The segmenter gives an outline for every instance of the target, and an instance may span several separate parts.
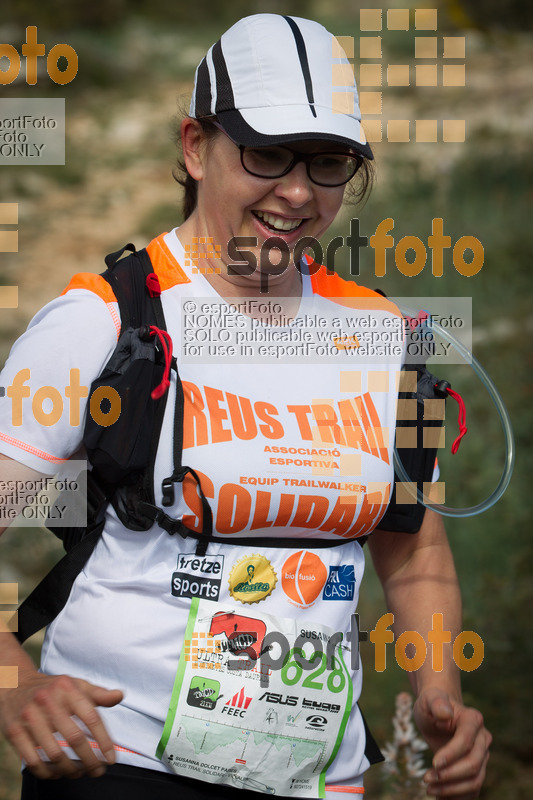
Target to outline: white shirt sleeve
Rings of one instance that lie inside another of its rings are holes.
[[[87,396],[92,382],[101,372],[116,346],[120,326],[117,303],[107,303],[91,291],[84,289],[73,289],[42,308],[30,323],[26,332],[15,342],[0,376],[0,385],[4,390],[4,396],[0,397],[0,453],[50,476],[57,471],[58,462],[68,458],[78,450],[82,442],[84,421],[88,400]]]

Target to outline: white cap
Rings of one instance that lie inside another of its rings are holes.
[[[230,28],[209,50],[197,69],[189,116],[196,118],[216,116],[221,126],[234,141],[245,146],[260,146],[300,140],[319,139],[347,145],[369,159],[374,158],[363,131],[355,81],[350,79],[351,86],[333,86],[333,64],[349,64],[348,59],[336,57],[342,50],[334,36],[318,23],[303,18],[268,14],[256,14],[242,19]],[[340,106],[350,113],[339,113],[339,94],[344,94]]]

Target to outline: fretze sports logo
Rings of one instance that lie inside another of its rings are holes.
[[[245,695],[244,687],[242,687],[231,699],[227,701],[221,709],[221,712],[229,716],[234,716],[242,718],[244,717],[251,702],[252,698]]]
[[[218,600],[220,591],[222,573],[223,569],[224,557],[215,555],[207,555],[199,557],[194,554],[184,554],[177,557],[177,571],[172,574],[171,592],[173,596],[187,598],[198,597],[213,600]]]
[[[216,680],[198,677],[192,677],[187,696],[187,704],[194,707],[201,708],[205,710],[214,710],[217,700],[221,698],[220,691],[220,682]]]
[[[322,596],[322,600],[347,600],[351,601],[354,599],[356,578],[353,565],[329,566],[329,575]]]

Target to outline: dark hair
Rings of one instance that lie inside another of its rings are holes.
[[[182,204],[183,219],[186,220],[196,208],[198,185],[197,181],[191,177],[186,168],[182,153],[180,129],[182,119],[187,115],[183,113],[174,120],[173,131],[174,140],[180,154],[172,173],[173,177],[184,189],[184,194]],[[345,198],[347,202],[360,203],[365,202],[372,188],[374,177],[374,163],[365,158],[355,177],[347,184]],[[201,127],[207,146],[221,133],[214,123],[216,120],[215,116],[207,118],[201,118],[197,120]]]

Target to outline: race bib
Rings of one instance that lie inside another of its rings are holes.
[[[193,598],[166,723],[156,755],[177,774],[213,783],[226,784],[263,793],[299,797],[325,797],[325,775],[339,748],[352,706],[352,683],[343,655],[348,649],[341,636],[323,624],[306,622],[306,631],[301,631],[297,620],[277,617],[257,610],[227,607],[204,599]]]

